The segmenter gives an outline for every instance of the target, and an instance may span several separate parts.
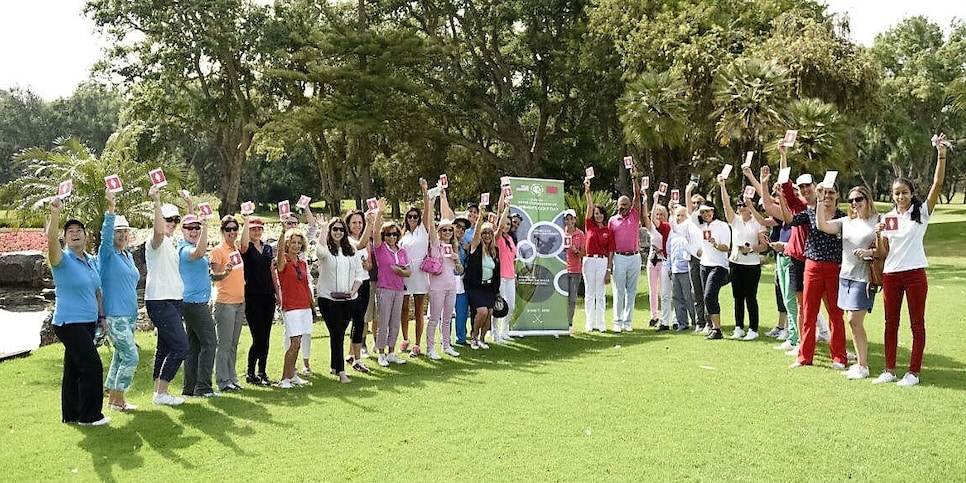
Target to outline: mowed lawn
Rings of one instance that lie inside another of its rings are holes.
[[[0,362],[0,405],[3,409],[0,455],[4,481],[661,481],[966,481],[963,444],[966,379],[966,259],[959,257],[962,234],[966,232],[966,209],[941,207],[927,235],[930,289],[927,312],[928,343],[919,387],[873,386],[869,380],[849,381],[829,367],[827,347],[819,344],[815,367],[787,370],[791,358],[773,349],[773,339],[707,341],[698,335],[658,333],[647,327],[646,279],[642,276],[635,330],[632,334],[576,334],[572,337],[530,337],[480,352],[460,347],[463,357],[433,362],[424,357],[367,375],[353,375],[353,384],[341,385],[331,376],[315,375],[311,386],[299,389],[256,388],[210,400],[191,399],[181,407],[152,407],[150,371],[155,339],[152,333],[140,333],[141,364],[128,401],[142,406],[134,413],[106,413],[115,418],[109,427],[82,427],[60,423],[61,345],[47,346],[28,357]],[[867,319],[873,377],[883,368],[881,305]],[[761,283],[762,333],[775,324],[774,296],[769,265]],[[325,326],[316,324],[312,359],[315,372],[327,374],[329,351]],[[281,326],[274,327],[270,374],[277,379],[281,368]],[[899,376],[909,361],[910,334],[905,316],[900,331]],[[726,337],[734,323],[729,286],[722,293]],[[240,369],[250,341],[246,328],[240,347]],[[583,312],[578,310],[576,326],[583,328]],[[110,352],[100,349],[106,366]],[[180,375],[171,386],[180,389]]]

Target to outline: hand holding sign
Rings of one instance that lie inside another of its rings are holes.
[[[500,178],[501,187],[505,187],[510,186],[510,177],[508,176],[504,176]]]
[[[756,190],[754,186],[750,185],[746,185],[744,189],[744,197],[748,200],[752,200],[756,194]]]
[[[296,204],[297,207],[303,210],[307,209],[311,201],[311,198],[305,195],[301,195],[299,199]]]
[[[830,170],[825,173],[825,176],[821,184],[824,188],[829,189],[833,188],[835,181],[837,177],[838,171]]]
[[[366,203],[368,211],[376,211],[378,208],[378,203],[376,198],[374,197],[373,197],[366,200]]]
[[[725,164],[722,169],[720,176],[725,179],[727,179],[732,171],[733,167],[733,165],[729,164]]]
[[[240,252],[236,250],[232,252],[228,255],[228,259],[229,265],[232,269],[237,269],[243,267],[243,260]]]
[[[448,176],[445,174],[441,174],[438,181],[438,186],[444,189],[448,189]]]
[[[65,180],[59,184],[57,198],[61,199],[61,200],[66,198],[70,196],[72,191],[72,180]]]
[[[668,185],[666,182],[662,182],[660,184],[659,182],[659,187],[658,194],[661,196],[665,196],[667,193]]]
[[[624,156],[623,159],[624,167],[629,170],[633,169],[634,165],[632,156]]]
[[[780,168],[777,183],[783,184],[789,182],[790,179],[791,167]]]
[[[745,159],[742,165],[741,164],[741,168],[745,168],[750,167],[753,159],[754,153],[754,151],[747,151],[746,154]]]
[[[595,176],[594,168],[592,167],[587,167],[585,170],[585,179],[593,179]]]
[[[649,176],[643,176],[641,180],[641,190],[645,190],[649,189]]]
[[[511,188],[508,186],[502,188],[502,195],[505,201],[506,200],[511,200],[513,197]]]
[[[291,209],[289,200],[285,200],[278,203],[278,213],[280,218],[288,215],[291,213]]]
[[[213,216],[213,210],[211,205],[207,202],[202,202],[198,204],[198,209],[201,216],[199,217],[203,220],[207,220]]]
[[[884,219],[884,230],[889,231],[898,230],[898,216],[885,216]]]
[[[672,202],[679,202],[680,198],[680,190],[676,189],[672,189],[670,198]]]

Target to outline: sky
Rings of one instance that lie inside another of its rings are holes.
[[[85,17],[82,12],[85,0],[6,0],[2,7],[3,13],[0,17],[0,90],[16,87],[27,88],[47,101],[70,96],[78,84],[88,79],[91,67],[99,59],[106,42],[95,33],[93,22]],[[915,15],[924,15],[945,28],[953,18],[966,19],[966,1],[955,0],[818,0],[828,6],[831,13],[849,13],[852,39],[859,44],[871,45],[876,34],[886,31],[904,18]]]

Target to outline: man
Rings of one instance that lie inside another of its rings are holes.
[[[614,253],[613,272],[613,332],[633,331],[632,325],[634,305],[641,268],[641,257],[638,245],[638,231],[641,224],[640,207],[640,189],[638,183],[639,176],[635,166],[631,171],[633,199],[624,195],[619,198],[617,213],[609,219],[608,226],[614,237],[616,249]]]
[[[689,264],[696,319],[695,332],[702,332],[709,322],[705,309],[703,291],[704,289],[700,274],[700,255],[691,258]],[[691,244],[700,245],[701,239],[701,231],[698,227],[700,223],[699,214],[699,207],[706,204],[706,200],[701,194],[692,194],[693,189],[697,187],[696,179],[692,179],[687,186],[685,192],[685,198],[687,202],[687,214],[693,226],[688,229],[685,236]]]

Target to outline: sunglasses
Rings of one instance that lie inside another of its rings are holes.
[[[330,229],[331,232],[345,232],[345,228],[341,226],[332,226]]]
[[[866,198],[863,196],[857,196],[859,197],[850,198],[847,200],[849,204],[853,204],[863,202]]]
[[[297,278],[299,281],[303,280],[303,273],[300,267],[301,266],[296,265],[295,269],[297,277]]]
[[[234,227],[226,227],[222,228],[222,231],[225,232],[236,232],[240,229],[236,226]]]
[[[416,214],[407,214],[406,217],[408,219],[419,219],[420,217],[420,215]]]
[[[455,230],[452,228],[442,228],[438,230],[441,232],[452,232]]]
[[[295,221],[287,221],[283,223],[287,226],[297,226],[299,222]]]
[[[180,216],[175,216],[173,217],[168,217],[164,218],[166,222],[171,223],[177,223],[181,221],[181,220]]]
[[[385,237],[399,237],[399,232],[390,232],[382,234]]]
[[[193,225],[191,226],[183,227],[184,230],[191,231],[197,231],[201,229],[201,227],[199,226]]]

